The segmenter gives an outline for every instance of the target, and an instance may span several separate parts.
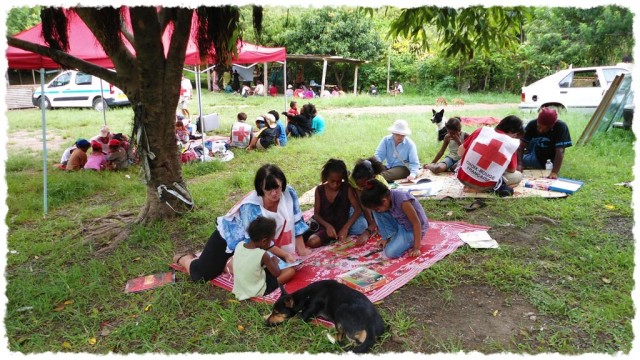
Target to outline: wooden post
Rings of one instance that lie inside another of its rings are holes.
[[[263,81],[264,89],[263,96],[267,96],[269,86],[268,81],[268,69],[267,62],[265,62],[264,65],[263,77]]]
[[[321,96],[323,92],[325,87],[325,83],[327,67],[327,62],[326,58],[324,59],[323,60],[323,70],[322,75],[321,86],[319,96]]]
[[[358,73],[358,66],[360,66],[356,63],[355,67],[354,80],[354,95],[357,95],[357,91]]]
[[[389,48],[388,58],[387,75],[387,86],[386,84],[387,95],[390,91],[390,63],[391,49],[391,45]]]

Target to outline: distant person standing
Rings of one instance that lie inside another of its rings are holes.
[[[233,73],[232,87],[233,91],[238,91],[240,90],[240,86],[239,73],[234,68]]]
[[[190,119],[190,113],[188,109],[189,103],[192,97],[192,85],[190,80],[183,75],[181,82],[181,98],[180,103],[181,111],[185,119]]]
[[[369,91],[369,95],[376,96],[378,95],[378,90],[377,88],[373,83],[370,87]]]
[[[527,169],[544,169],[548,160],[552,161],[552,168],[548,178],[557,179],[563,162],[565,149],[572,146],[572,142],[568,127],[564,121],[558,119],[556,110],[549,108],[543,108],[539,113],[537,119],[530,120],[524,130],[524,136],[520,142],[520,146],[518,150],[518,170]]]

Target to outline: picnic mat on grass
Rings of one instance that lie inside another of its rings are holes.
[[[371,239],[365,244],[359,247],[352,246],[355,242],[355,236],[343,242],[333,244],[314,249],[311,255],[307,256],[301,264],[296,267],[296,273],[293,279],[284,286],[288,292],[293,292],[319,280],[336,279],[337,276],[360,266],[365,266],[382,274],[389,280],[386,284],[365,294],[373,302],[379,301],[404,285],[424,270],[465,244],[458,238],[458,233],[489,229],[488,227],[459,222],[430,221],[430,227],[422,240],[422,253],[419,257],[411,258],[406,256],[396,259],[387,259],[382,252],[372,252],[377,249],[375,239]],[[210,282],[223,289],[231,291],[233,286],[233,275],[224,273]],[[278,289],[266,296],[252,298],[252,300],[269,303],[273,303],[280,297],[280,290]],[[175,269],[185,272],[184,268],[176,264],[170,264]],[[313,209],[305,212],[306,218],[311,216]]]
[[[452,172],[448,172],[437,174],[433,174],[428,170],[424,170],[418,179],[427,178],[431,180],[431,183],[422,184],[400,185],[398,189],[408,188],[415,189],[418,194],[421,188],[425,189],[434,187],[440,189],[435,195],[426,196],[414,195],[420,199],[431,199],[440,200],[446,198],[496,198],[496,195],[489,193],[480,193],[468,190],[460,183]],[[560,192],[528,188],[523,185],[529,180],[544,178],[548,175],[548,170],[523,170],[523,179],[518,186],[514,187],[514,196],[505,198],[539,197],[548,198],[562,198],[567,196],[567,194]],[[301,205],[314,205],[315,187],[314,187],[298,198]]]

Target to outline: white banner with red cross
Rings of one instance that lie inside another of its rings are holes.
[[[504,173],[511,160],[512,156],[517,150],[520,144],[519,140],[498,132],[489,127],[483,127],[476,138],[471,144],[465,155],[461,168],[464,172],[474,179],[481,182],[497,182]]]

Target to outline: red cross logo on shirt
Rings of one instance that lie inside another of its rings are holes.
[[[244,129],[239,129],[235,131],[233,131],[233,134],[238,140],[240,142],[244,141],[245,136],[247,136],[249,135],[248,131],[244,131]]]
[[[485,170],[487,170],[491,164],[491,163],[495,163],[499,165],[503,165],[507,160],[506,156],[505,156],[499,151],[503,143],[500,140],[492,139],[488,144],[476,143],[473,148],[475,152],[481,155],[477,165]]]

